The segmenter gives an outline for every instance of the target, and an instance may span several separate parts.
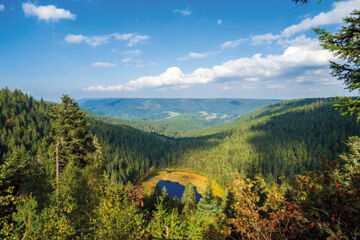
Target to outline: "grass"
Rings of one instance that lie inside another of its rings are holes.
[[[224,191],[215,181],[211,181],[206,177],[196,173],[182,170],[178,169],[154,169],[148,173],[138,182],[146,189],[149,194],[152,189],[160,180],[176,182],[180,184],[185,185],[190,181],[196,188],[197,186],[197,191],[202,195],[205,191],[206,185],[211,182],[213,193],[216,196],[222,197]]]

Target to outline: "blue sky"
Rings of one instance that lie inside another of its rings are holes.
[[[224,1],[206,0],[189,1],[181,0],[131,0],[113,1],[85,0],[51,1],[47,0],[31,1],[0,0],[0,87],[18,88],[36,97],[57,101],[64,92],[77,99],[92,97],[198,97],[209,98],[228,97],[251,98],[278,98],[324,97],[338,95],[350,95],[340,81],[335,80],[329,75],[328,61],[335,58],[320,47],[310,27],[324,27],[334,32],[342,23],[341,19],[349,14],[354,8],[360,9],[360,0],[336,1],[325,1],[321,4],[311,0],[309,4],[295,4],[289,0],[256,0],[250,1],[228,0]]]

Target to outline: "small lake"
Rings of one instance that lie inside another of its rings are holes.
[[[185,186],[178,183],[169,181],[164,181],[162,180],[157,183],[161,190],[165,185],[165,187],[170,198],[174,198],[176,196],[181,200],[183,193],[185,189]],[[202,197],[202,195],[198,193],[196,187],[194,187],[195,195],[197,203]]]

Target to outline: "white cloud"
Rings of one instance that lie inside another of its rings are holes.
[[[312,18],[307,18],[302,21],[298,24],[293,25],[287,28],[282,31],[282,36],[289,37],[296,33],[307,30],[311,28],[325,25],[334,24],[338,24],[343,22],[343,18],[347,16],[355,9],[360,9],[360,0],[351,0],[349,1],[345,1],[335,2],[331,11],[327,12],[323,12],[319,14]]]
[[[129,33],[121,34],[115,33],[111,35],[113,36],[118,40],[127,40],[131,39],[134,35],[133,33]]]
[[[65,37],[65,41],[68,43],[78,43],[85,42],[91,46],[93,46],[93,47],[105,44],[109,42],[110,37],[109,35],[105,36],[96,36],[88,37],[80,34],[78,35],[77,35],[70,34]]]
[[[285,77],[292,76],[294,83],[297,77],[302,75],[303,71],[310,69],[314,70],[318,69],[327,68],[328,61],[333,58],[331,53],[321,48],[317,40],[308,41],[309,45],[295,45],[287,47],[281,55],[268,55],[264,57],[260,54],[256,54],[249,58],[241,58],[224,62],[223,64],[214,66],[211,68],[199,68],[191,73],[186,74],[178,67],[170,67],[162,74],[155,76],[146,76],[115,86],[103,87],[105,86],[91,86],[85,90],[107,91],[126,90],[134,90],[142,88],[154,88],[172,86],[187,86],[197,84],[204,84],[218,81],[222,82],[231,81],[242,81],[253,82],[258,84],[267,79],[279,80]],[[271,82],[264,86],[268,88],[281,88],[284,84]]]
[[[181,61],[186,60],[188,60],[190,58],[203,58],[207,57],[210,53],[216,53],[214,52],[207,52],[201,53],[191,52],[189,53],[185,56],[184,57],[180,57],[177,59]]]
[[[187,55],[189,55],[189,57],[194,58],[203,58],[208,56],[210,54],[206,52],[207,53],[201,53],[191,52]]]
[[[222,19],[218,19],[217,22],[218,25],[222,25]]]
[[[129,47],[131,47],[137,44],[138,43],[143,42],[149,39],[150,37],[146,35],[140,35],[136,34],[135,36],[131,37],[129,43],[126,45]]]
[[[132,50],[126,51],[124,53],[125,55],[136,56],[141,55],[142,51],[141,53],[141,50],[137,49],[136,50]]]
[[[252,36],[251,39],[253,45],[259,45],[265,43],[269,44],[274,40],[276,40],[280,38],[282,36],[278,35],[274,35],[271,33],[267,33],[269,34],[258,35]]]
[[[176,9],[175,8],[174,13],[179,13],[185,16],[188,16],[192,14],[192,11],[188,9]]]
[[[317,45],[318,47],[318,42],[313,40],[313,39],[308,38],[304,35],[303,34],[295,38],[291,39],[280,39],[275,43],[284,47],[286,47],[295,45],[298,46],[311,46],[315,48]]]
[[[105,62],[95,62],[91,64],[89,64],[93,67],[97,67],[106,68],[115,67],[118,65],[116,64]]]
[[[286,39],[290,37],[297,33],[305,31],[311,28],[316,27],[333,24],[338,24],[343,22],[343,18],[348,16],[352,11],[356,9],[360,9],[360,0],[351,0],[347,1],[335,2],[333,5],[333,9],[327,12],[322,12],[312,18],[308,17],[302,21],[298,24],[292,25],[286,28],[279,34],[275,34],[269,33],[261,35],[256,35],[251,37],[252,45],[266,44],[270,44],[276,39],[278,44],[285,45],[290,41]],[[296,40],[301,40],[300,38]]]
[[[222,48],[235,47],[239,45],[241,43],[247,40],[247,39],[240,38],[240,39],[235,40],[231,41],[227,41],[222,44]]]
[[[273,89],[281,89],[285,88],[285,85],[281,84],[266,84],[266,88]]]
[[[257,77],[251,77],[243,79],[246,81],[253,82],[258,82],[260,79]]]
[[[29,2],[27,3],[23,3],[22,6],[24,12],[26,17],[36,16],[39,20],[52,21],[56,22],[57,21],[61,19],[69,19],[74,20],[76,19],[76,15],[72,14],[69,10],[58,8],[54,5],[41,6],[37,6]]]
[[[75,43],[80,43],[84,42],[93,47],[105,44],[109,42],[112,38],[118,40],[118,41],[127,40],[129,41],[127,45],[127,46],[131,47],[146,40],[150,38],[149,36],[144,35],[140,35],[136,33],[128,33],[124,34],[112,33],[114,34],[95,36],[85,36],[81,34],[77,35],[72,34],[68,34],[65,38],[65,42],[74,44]]]
[[[5,6],[2,4],[0,4],[0,12],[5,10]]]
[[[86,41],[84,40],[88,38],[82,35],[76,35],[70,34],[65,37],[65,41],[69,43],[81,43],[82,41]]]
[[[123,63],[127,63],[131,61],[133,59],[129,57],[127,58],[122,59],[122,61]]]

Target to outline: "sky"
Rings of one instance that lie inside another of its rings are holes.
[[[250,1],[228,0],[110,0],[48,0],[28,1],[0,0],[0,88],[19,89],[35,97],[57,102],[64,93],[76,99],[89,98],[127,97],[160,98],[264,98],[283,99],[355,95],[344,88],[342,82],[333,78],[329,73],[329,60],[337,60],[332,54],[320,46],[312,27],[320,27],[335,33],[343,24],[342,18],[347,16],[355,9],[360,9],[360,0],[335,1],[331,0],[323,0],[320,5],[317,0],[310,0],[308,4],[296,4],[290,0],[254,0]]]

